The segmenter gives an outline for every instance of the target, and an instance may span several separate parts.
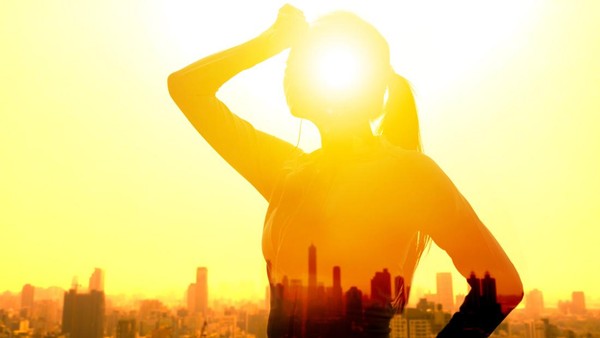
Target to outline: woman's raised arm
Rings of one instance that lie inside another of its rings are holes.
[[[204,58],[170,75],[168,79],[168,88],[171,96],[181,110],[196,129],[219,154],[254,186],[268,200],[277,174],[286,160],[302,152],[290,144],[275,137],[257,130],[251,124],[232,113],[216,96],[218,89],[233,76],[277,54],[292,45],[308,26],[301,11],[286,4],[280,9],[276,22],[268,29],[257,37],[240,45]]]

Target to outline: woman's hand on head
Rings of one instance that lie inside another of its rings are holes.
[[[292,5],[286,4],[279,9],[277,18],[274,24],[270,27],[262,34],[267,40],[270,48],[272,48],[275,53],[279,53],[285,49],[290,47],[303,36],[308,29],[309,26],[302,11]]]

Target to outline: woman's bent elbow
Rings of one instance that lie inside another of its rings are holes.
[[[169,93],[172,98],[176,103],[183,94],[184,90],[184,88],[183,82],[180,75],[176,72],[174,72],[168,76],[167,83]]]
[[[203,81],[202,78],[190,79],[178,71],[169,75],[167,81],[168,88],[170,95],[176,103],[183,101],[190,97],[191,95],[200,96],[215,96],[218,88],[219,87],[207,81]]]

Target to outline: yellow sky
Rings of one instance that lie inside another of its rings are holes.
[[[68,287],[74,274],[85,284],[94,267],[105,268],[107,293],[181,296],[194,277],[195,266],[208,266],[212,293],[239,298],[263,296],[266,282],[260,248],[260,235],[266,202],[203,142],[169,98],[165,84],[168,74],[200,57],[248,39],[270,25],[282,1],[221,1],[208,4],[203,1],[9,1],[0,4],[0,277],[0,290],[19,291],[23,284]],[[377,25],[390,42],[394,67],[413,82],[420,111],[425,149],[448,173],[513,259],[527,289],[540,288],[550,306],[570,297],[571,291],[584,290],[589,302],[600,303],[598,261],[600,162],[600,1],[503,1],[493,5],[464,0],[459,2],[383,1],[363,1],[332,1],[319,8],[316,1],[295,1],[311,18],[332,8],[349,8]],[[287,114],[280,84],[284,55],[243,74],[224,87],[220,94],[232,109],[261,128],[295,143],[299,123]],[[451,271],[450,261],[434,249],[416,276],[415,289],[434,291],[435,271]],[[314,131],[306,123],[300,144],[307,149],[315,148]],[[463,291],[467,284],[457,279],[454,290]]]

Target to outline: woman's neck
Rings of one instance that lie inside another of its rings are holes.
[[[333,128],[329,130],[320,129],[321,143],[322,152],[328,157],[337,158],[342,158],[362,153],[371,148],[377,143],[377,137],[373,135],[369,124],[366,124],[359,127],[345,129],[337,128]]]

